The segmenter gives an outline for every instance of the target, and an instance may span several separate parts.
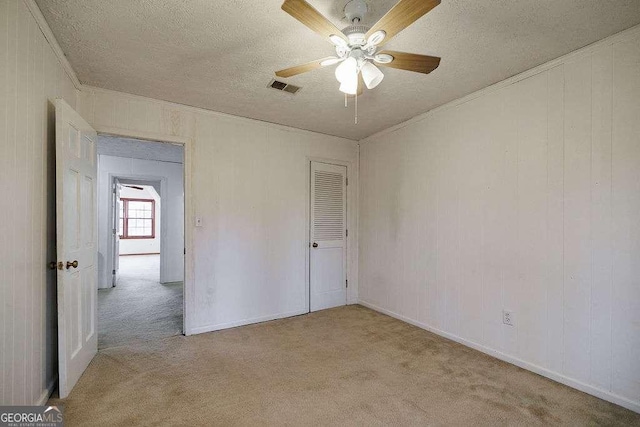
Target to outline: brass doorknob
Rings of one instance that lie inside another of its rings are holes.
[[[315,248],[319,247],[317,246],[319,245],[315,242],[311,245]]]
[[[78,262],[79,261],[75,260],[72,262],[67,261],[66,266],[67,269],[71,268],[69,267],[77,268],[78,266]]]

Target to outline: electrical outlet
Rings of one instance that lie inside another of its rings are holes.
[[[503,323],[510,326],[514,326],[515,324],[515,316],[513,312],[507,310],[503,310]]]

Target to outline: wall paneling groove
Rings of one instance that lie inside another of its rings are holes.
[[[361,146],[360,285],[359,299],[365,304],[634,410],[640,411],[640,225],[640,31],[636,28],[569,55],[526,75],[433,111],[410,122],[366,139]],[[502,324],[502,309],[515,312],[515,327]]]
[[[0,0],[0,166],[3,216],[0,225],[1,246],[0,251],[0,370],[0,403],[8,405],[44,403],[55,382],[57,367],[57,337],[55,303],[56,294],[55,273],[46,268],[47,262],[55,259],[55,174],[53,101],[58,97],[63,98],[72,106],[76,104],[76,88],[57,58],[27,4],[20,0]]]

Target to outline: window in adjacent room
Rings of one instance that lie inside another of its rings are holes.
[[[155,201],[151,199],[131,199],[121,198],[120,210],[119,233],[121,239],[151,239],[155,238]]]

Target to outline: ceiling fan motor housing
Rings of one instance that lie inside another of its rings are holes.
[[[366,38],[366,34],[370,27],[362,25],[351,25],[342,30],[343,34],[345,34],[349,40],[349,44],[352,46],[364,46],[367,42]]]

